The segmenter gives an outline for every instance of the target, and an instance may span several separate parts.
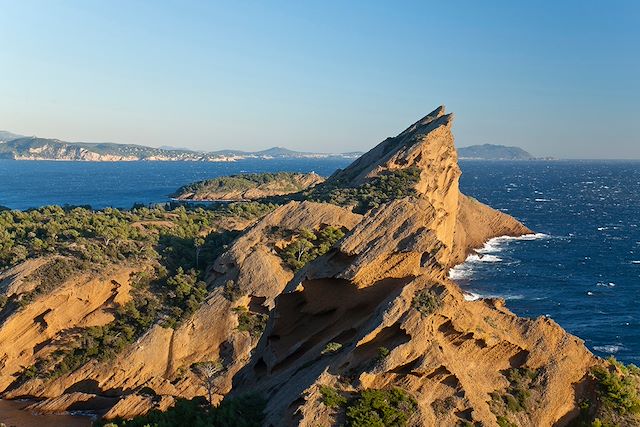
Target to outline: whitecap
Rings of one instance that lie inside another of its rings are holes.
[[[593,292],[589,291],[586,293],[589,297],[590,296],[594,295]]]
[[[494,255],[484,254],[472,254],[467,257],[467,258],[465,262],[475,263],[484,262],[488,262],[493,263],[502,261],[502,258],[499,257]]]
[[[640,260],[633,260],[632,259],[631,264],[640,264]]]
[[[463,264],[461,264],[454,267],[449,270],[449,278],[452,280],[461,280],[469,278],[472,274],[472,269],[468,267]]]
[[[537,198],[536,197],[535,202],[550,202],[553,200],[551,199]]]
[[[626,348],[622,345],[618,344],[609,344],[611,345],[593,346],[594,350],[606,353],[613,354],[617,353],[621,350],[625,349]]]
[[[481,295],[473,292],[469,292],[465,291],[463,295],[466,302],[467,301],[475,301],[481,299],[482,297]]]

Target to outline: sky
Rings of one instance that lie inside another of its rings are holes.
[[[102,141],[211,150],[227,148],[255,150],[276,146],[305,151],[326,152],[364,151],[405,128],[443,103],[455,115],[454,130],[457,146],[489,143],[520,146],[535,155],[565,158],[640,158],[640,1],[431,1],[188,1],[0,0],[0,130],[72,141]]]

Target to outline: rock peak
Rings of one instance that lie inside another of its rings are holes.
[[[445,106],[440,106],[407,128],[395,137],[391,137],[384,140],[345,169],[337,172],[330,179],[338,182],[342,185],[349,185],[356,186],[386,171],[410,168],[414,167],[433,170],[436,163],[444,162],[457,164],[457,156],[453,142],[451,130],[453,115],[445,113]]]

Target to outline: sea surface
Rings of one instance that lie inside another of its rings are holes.
[[[544,161],[522,162],[461,161],[461,188],[463,192],[516,217],[538,234],[521,239],[495,239],[481,250],[482,256],[473,257],[452,271],[452,276],[469,294],[469,298],[500,296],[506,299],[508,307],[518,315],[530,317],[548,316],[572,333],[585,340],[586,345],[600,356],[614,355],[626,363],[640,364],[640,161]],[[109,206],[128,208],[137,202],[146,203],[167,202],[170,194],[182,185],[207,178],[243,172],[287,171],[316,172],[325,176],[351,162],[345,159],[247,160],[229,163],[171,162],[131,162],[97,163],[0,160],[0,204],[15,209],[25,209],[49,204],[90,205],[97,209]]]
[[[518,239],[495,239],[482,249],[482,257],[474,256],[451,272],[451,276],[470,294],[470,298],[499,296],[506,299],[507,306],[518,315],[529,317],[548,316],[572,333],[583,339],[588,347],[598,355],[605,357],[612,355],[626,363],[640,364],[640,161],[587,161],[503,162],[468,161],[460,163],[462,171],[461,186],[462,191],[517,218],[538,234]]]

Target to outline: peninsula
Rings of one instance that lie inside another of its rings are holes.
[[[550,318],[518,318],[497,298],[469,301],[447,273],[491,238],[533,233],[517,220],[459,192],[460,174],[452,131],[453,117],[441,106],[394,137],[386,139],[351,164],[325,180],[295,193],[203,208],[138,208],[128,211],[48,207],[24,212],[0,211],[0,319],[0,391],[6,399],[35,398],[30,410],[47,413],[92,409],[101,416],[100,424],[123,426],[165,425],[312,426],[553,426],[638,425],[640,370],[594,356],[579,338],[570,335]]]

